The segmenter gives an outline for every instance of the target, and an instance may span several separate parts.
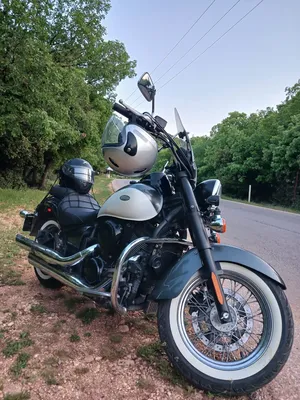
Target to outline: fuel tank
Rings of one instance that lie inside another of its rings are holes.
[[[130,185],[129,185],[122,188],[110,196],[103,205],[99,211],[98,218],[105,216],[106,217],[112,217],[126,220],[137,221],[144,221],[152,219],[161,211],[163,204],[163,197],[155,188],[141,183],[135,183]]]

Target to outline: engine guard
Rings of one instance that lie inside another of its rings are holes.
[[[162,300],[171,299],[177,297],[191,277],[199,270],[200,274],[203,272],[202,265],[197,249],[191,249],[186,253],[156,285],[151,295],[151,300]],[[259,273],[271,279],[281,286],[285,290],[286,286],[284,282],[277,272],[267,263],[253,253],[241,249],[237,247],[219,244],[212,244],[212,253],[215,263],[226,262],[238,264],[246,268]]]

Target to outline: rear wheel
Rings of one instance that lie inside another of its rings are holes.
[[[48,220],[42,224],[40,229],[38,230],[41,231],[47,231],[48,234],[49,232],[49,241],[47,241],[47,247],[52,248],[50,249],[55,249],[55,239],[54,237],[60,230],[59,224],[54,220]],[[38,279],[42,285],[46,288],[54,289],[58,289],[62,287],[63,285],[61,282],[53,278],[38,268],[34,267],[35,273]]]
[[[232,322],[227,324],[221,324],[218,315],[212,294],[208,288],[206,281],[202,280],[198,273],[193,276],[177,298],[159,303],[158,316],[159,331],[161,340],[166,346],[167,355],[172,363],[186,379],[198,388],[220,394],[236,395],[253,392],[272,380],[279,372],[287,360],[291,350],[293,339],[293,320],[291,311],[285,295],[281,287],[269,279],[255,273],[239,265],[227,263],[222,263],[222,272],[220,276],[232,317]]]

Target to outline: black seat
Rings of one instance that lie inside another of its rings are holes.
[[[65,197],[69,195],[69,194],[76,193],[74,190],[66,187],[58,186],[60,185],[54,185],[56,186],[52,186],[49,192],[51,195],[61,200]]]
[[[94,223],[97,217],[100,207],[97,201],[89,194],[85,195],[81,195],[74,192],[67,196],[59,203],[58,210],[58,219],[61,226],[86,225],[90,225]]]

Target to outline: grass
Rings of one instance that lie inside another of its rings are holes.
[[[39,202],[43,199],[47,192],[36,189],[27,189],[23,190],[9,189],[0,189],[0,200],[1,212],[6,211],[12,208],[20,207],[21,208],[28,208],[28,211],[33,210]]]
[[[121,343],[123,339],[123,336],[119,334],[111,334],[109,338],[112,343]]]
[[[104,175],[97,175],[95,179],[95,183],[93,188],[93,192],[95,197],[100,204],[103,204],[106,199],[112,194],[112,192],[110,188],[110,184],[114,178],[108,178]]]
[[[15,378],[19,377],[22,371],[22,369],[26,368],[28,362],[30,358],[30,355],[27,353],[23,352],[19,354],[14,364],[11,366],[10,370],[14,376]]]
[[[182,386],[187,392],[189,386],[182,376],[174,369],[168,361],[162,344],[159,342],[155,342],[148,345],[142,346],[137,349],[137,355],[142,358],[146,361],[157,370],[164,379],[174,385]]]
[[[106,344],[108,345],[102,347],[101,351],[101,355],[103,358],[103,359],[111,361],[116,361],[122,358],[127,354],[126,350],[122,348],[119,346],[115,346],[111,343]]]
[[[300,214],[300,210],[290,207],[286,207],[274,204],[266,203],[262,203],[252,202],[251,200],[250,204],[247,200],[241,199],[232,198],[228,196],[224,195],[222,195],[222,199],[223,199],[240,203],[257,206],[260,207],[272,209],[276,210],[289,212],[293,213]]]
[[[31,312],[37,314],[41,314],[48,313],[48,310],[46,309],[44,305],[38,304],[34,304],[36,305],[32,305],[30,309]]]
[[[15,268],[14,263],[15,258],[19,255],[20,249],[15,242],[15,236],[18,231],[17,228],[8,229],[4,224],[0,228],[0,241],[1,245],[0,256],[0,285],[18,286],[25,285],[21,278],[22,273]],[[1,220],[1,213],[0,218]]]
[[[71,343],[72,342],[79,342],[81,340],[79,335],[76,333],[72,333],[74,334],[71,334],[69,339]]]
[[[20,392],[18,393],[10,394],[6,394],[3,399],[4,400],[29,400],[30,398],[30,394],[27,392]]]
[[[57,385],[59,384],[57,378],[55,376],[54,372],[51,370],[46,370],[42,372],[42,377],[43,377],[46,384],[49,385]]]
[[[64,301],[64,303],[69,312],[74,312],[75,310],[77,305],[80,304],[84,303],[86,300],[85,298],[81,297],[77,297],[73,296],[73,297],[66,298]]]
[[[53,333],[57,333],[61,332],[63,326],[66,322],[66,320],[61,320],[56,322],[55,322],[51,330]]]
[[[76,313],[76,317],[80,319],[82,322],[82,323],[86,325],[89,324],[98,317],[100,313],[99,312],[96,308],[87,308],[87,307],[83,309]]]
[[[5,357],[11,357],[16,354],[21,350],[24,348],[31,346],[34,342],[29,338],[29,333],[27,332],[22,332],[20,335],[20,340],[10,340],[6,342],[6,346],[2,351]]]
[[[90,337],[93,335],[89,332],[85,332],[84,335],[84,337]]]

